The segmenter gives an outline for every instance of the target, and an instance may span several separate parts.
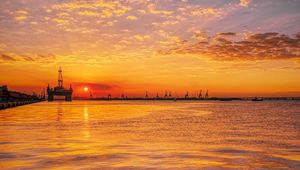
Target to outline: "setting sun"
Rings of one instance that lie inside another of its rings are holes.
[[[84,91],[88,91],[89,90],[88,87],[84,87]]]

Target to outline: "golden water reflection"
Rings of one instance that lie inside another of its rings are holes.
[[[113,168],[132,169],[156,168],[165,169],[221,168],[238,169],[257,169],[261,168],[296,169],[300,168],[300,102],[212,102],[130,101],[75,101],[70,103],[65,102],[39,103],[0,111],[0,168],[41,169],[45,168],[72,169],[109,169]]]

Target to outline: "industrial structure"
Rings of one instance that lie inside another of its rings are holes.
[[[48,97],[48,101],[52,101],[54,100],[54,96],[65,96],[65,101],[72,101],[72,94],[73,92],[71,84],[69,88],[70,89],[65,89],[63,85],[63,80],[62,71],[61,66],[58,71],[58,84],[54,89],[49,87],[51,86],[48,83],[47,91]]]

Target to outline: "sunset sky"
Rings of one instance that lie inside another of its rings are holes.
[[[117,1],[95,0],[1,0],[0,5],[0,85],[7,84],[10,89],[29,92],[34,91],[38,92],[49,83],[53,86],[57,85],[58,69],[60,65],[63,70],[64,84],[67,88],[71,82],[77,97],[87,95],[83,87],[88,87],[95,96],[106,96],[109,92],[114,96],[119,96],[123,93],[129,96],[144,96],[146,90],[150,96],[155,96],[158,91],[161,96],[166,90],[183,95],[187,90],[192,96],[201,89],[208,89],[211,96],[300,96],[300,0],[294,0],[184,0],[123,0]]]

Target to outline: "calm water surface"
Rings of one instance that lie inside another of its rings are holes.
[[[153,169],[277,169],[300,169],[300,102],[294,101],[259,102],[243,101],[236,102],[160,101],[74,101],[70,103],[62,102],[44,102],[0,111],[0,169]]]

